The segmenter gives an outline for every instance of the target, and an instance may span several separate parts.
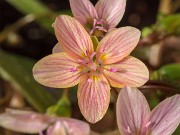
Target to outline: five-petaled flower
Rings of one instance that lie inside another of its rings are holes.
[[[1,114],[0,115],[0,126],[1,126],[10,130],[16,131],[17,132],[33,134],[39,133],[39,135],[43,135],[43,130],[47,130],[46,133],[46,135],[89,135],[90,131],[90,128],[88,124],[82,121],[70,118],[56,117],[52,117],[45,114],[40,114],[35,112],[22,110],[8,109],[5,110],[7,111]]]
[[[123,15],[125,11],[126,0],[99,0],[95,6],[88,0],[70,0],[70,4],[72,12],[74,16],[86,29],[92,35],[100,36],[105,35],[103,34],[110,31],[114,28],[115,28],[122,18]]]
[[[96,49],[93,46],[92,40],[89,35],[80,23],[76,20],[69,16],[63,15],[57,17],[54,26],[56,36],[63,49],[63,52],[55,53],[45,57],[38,62],[36,64],[33,69],[33,74],[35,79],[40,83],[46,86],[58,88],[65,88],[74,86],[79,83],[78,90],[78,103],[81,111],[83,115],[89,122],[94,123],[100,120],[104,115],[108,108],[110,99],[110,85],[114,87],[118,87],[120,88],[127,85],[130,86],[137,87],[142,85],[148,80],[149,74],[147,67],[139,60],[131,56],[128,56],[138,43],[140,36],[140,32],[138,29],[131,27],[123,27],[115,30],[111,32],[100,41]]]
[[[150,109],[146,99],[144,96],[138,89],[129,87],[124,87],[121,91],[118,97],[116,109],[118,127],[121,134],[122,135],[171,135],[175,130],[178,126],[180,122],[180,95],[176,95],[166,99],[150,112]]]

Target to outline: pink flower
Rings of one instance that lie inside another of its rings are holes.
[[[96,49],[94,48],[90,37],[86,31],[80,23],[70,16],[63,15],[57,17],[54,24],[55,32],[57,38],[62,47],[64,52],[55,53],[45,57],[42,59],[34,66],[33,71],[34,78],[40,83],[46,86],[58,88],[65,88],[74,86],[79,83],[78,90],[78,101],[80,109],[83,115],[89,122],[94,123],[102,119],[108,108],[110,99],[110,85],[114,87],[122,87],[126,85],[137,87],[142,85],[148,80],[149,74],[147,67],[139,60],[133,57],[128,56],[138,43],[140,35],[140,31],[138,29],[131,27],[123,27],[113,31],[109,33],[106,37],[101,40]]]
[[[47,131],[46,135],[89,135],[90,131],[89,125],[86,123],[75,119],[69,118],[59,118],[51,117],[47,115],[38,114],[38,113],[30,111],[26,111],[10,109],[6,109],[6,112],[2,114],[0,114],[0,126],[1,126],[10,130],[17,131],[15,132],[28,133],[33,134],[38,133],[41,135],[43,135],[42,131],[46,129],[47,129]]]
[[[98,36],[111,30],[114,28],[115,28],[122,18],[123,15],[125,11],[126,0],[99,0],[95,6],[94,8],[93,4],[88,0],[70,0],[70,5],[74,16],[80,23],[86,27],[86,28],[90,33],[91,34]]]
[[[120,92],[117,102],[117,121],[119,129],[121,135],[171,135],[175,130],[178,126],[180,122],[180,95],[176,95],[169,98],[168,98],[162,102],[155,108],[150,113],[150,109],[148,104],[147,101],[144,96],[139,90],[135,88],[125,87]]]

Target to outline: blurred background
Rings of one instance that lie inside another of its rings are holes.
[[[32,76],[32,68],[35,62],[47,55],[52,53],[52,49],[57,42],[53,29],[51,26],[57,15],[64,14],[72,15],[68,0],[0,0],[0,112],[3,112],[6,107],[20,108],[24,108],[41,112],[45,112],[48,107],[55,104],[61,96],[63,92],[56,89],[46,88],[35,82]],[[180,87],[180,8],[180,0],[127,0],[126,9],[125,13],[118,27],[125,26],[134,26],[142,31],[142,37],[136,49],[132,54],[143,61],[148,67],[151,74],[149,82],[140,88],[146,96],[152,108],[165,98],[179,93]],[[92,125],[92,129],[99,132],[104,132],[104,129],[111,130],[116,128],[114,111],[114,103],[112,102],[109,110],[104,119],[95,125]],[[69,91],[69,98],[65,105],[67,105],[63,111],[67,112],[71,110],[71,116],[80,119],[84,119],[80,113],[77,105],[76,92],[76,86],[73,91]],[[14,132],[6,131],[1,129],[0,134],[14,135]],[[179,127],[174,135],[179,135],[180,133]],[[98,0],[91,0],[91,2],[95,4]],[[62,115],[67,115],[63,113]]]

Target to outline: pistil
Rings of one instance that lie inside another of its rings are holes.
[[[94,19],[93,22],[93,26],[91,31],[90,32],[91,35],[96,35],[98,37],[102,35],[102,34],[107,32],[106,26],[106,22],[105,21],[101,19],[102,20]]]

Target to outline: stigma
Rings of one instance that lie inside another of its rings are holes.
[[[106,25],[106,21],[102,19],[101,20],[95,19],[93,19],[93,23],[92,30],[90,32],[91,35],[97,35],[95,36],[99,37],[103,34],[107,32]]]

